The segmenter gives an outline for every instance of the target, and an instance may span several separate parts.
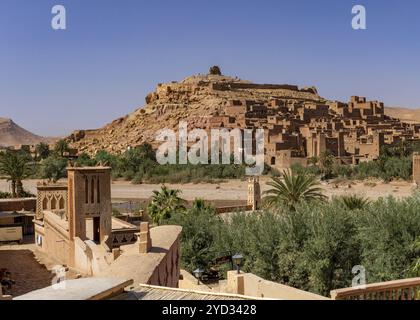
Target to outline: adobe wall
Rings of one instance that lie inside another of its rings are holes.
[[[181,289],[193,290],[200,291],[205,291],[212,292],[212,288],[200,282],[200,284],[198,281],[194,276],[185,270],[181,270],[180,274],[179,287]]]
[[[236,83],[232,82],[230,83],[212,83],[212,89],[214,90],[225,91],[235,89],[258,89],[273,90],[282,89],[295,91],[299,91],[299,90],[298,86],[292,85],[285,85],[269,84],[265,84],[243,83]]]
[[[31,211],[35,212],[36,210],[36,198],[19,198],[17,199],[0,199],[0,211],[6,212],[21,211],[22,209],[25,211]]]
[[[292,300],[330,300],[328,298],[278,283],[266,280],[251,273],[243,273],[239,274],[235,271],[229,271],[227,278],[227,285],[225,289],[228,293],[241,294],[241,295],[271,299]]]
[[[52,220],[51,220],[46,216],[44,219],[44,228],[41,228],[37,225],[35,229],[36,236],[40,235],[41,236],[43,235],[42,241],[42,245],[41,249],[46,252],[57,260],[62,264],[69,264],[69,256],[70,242],[68,236],[68,230],[63,229]],[[54,213],[49,213],[52,215]]]
[[[177,288],[180,276],[180,233],[177,239],[172,245],[162,260],[159,265],[154,271],[147,284],[154,285]]]

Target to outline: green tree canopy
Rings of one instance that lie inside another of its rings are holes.
[[[168,219],[174,214],[181,211],[185,211],[185,201],[180,196],[181,190],[170,189],[163,185],[160,191],[153,191],[152,199],[148,206],[147,210],[149,215],[152,219],[155,224],[161,224],[163,220]]]
[[[294,209],[297,204],[302,201],[308,202],[317,200],[318,201],[326,200],[326,196],[322,194],[323,190],[320,188],[316,177],[306,174],[303,172],[296,172],[292,170],[287,170],[282,173],[280,177],[272,177],[270,182],[266,183],[272,188],[264,192],[265,196],[263,201],[270,206],[280,207],[285,206],[290,209]]]
[[[9,150],[4,153],[0,154],[0,173],[6,176],[11,183],[12,195],[13,198],[20,197],[24,195],[22,180],[26,178],[32,173],[33,169],[30,165],[31,163],[31,158],[26,152],[22,152]]]
[[[56,153],[62,157],[64,157],[64,154],[70,150],[69,146],[66,140],[62,139],[60,139],[55,145],[54,150]]]

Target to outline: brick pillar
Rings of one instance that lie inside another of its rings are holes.
[[[245,293],[245,284],[244,273],[242,272],[239,274],[234,270],[227,272],[227,292],[230,293],[244,295]]]
[[[138,237],[139,253],[145,253],[149,252],[152,246],[152,243],[150,235],[149,223],[147,222],[142,222],[140,225],[140,232]]]

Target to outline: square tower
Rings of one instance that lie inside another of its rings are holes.
[[[111,203],[111,175],[110,177],[111,168],[107,167],[68,167],[68,203],[69,239],[73,242],[75,238],[79,238],[83,241],[89,239],[99,244],[103,244],[111,234],[112,227],[111,222],[111,214],[112,210]]]
[[[252,206],[252,210],[254,211],[259,209],[261,204],[261,192],[259,180],[259,177],[255,176],[253,177],[249,177],[248,180],[248,191],[247,204],[248,206]]]

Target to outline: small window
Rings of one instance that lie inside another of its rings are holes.
[[[94,196],[95,198],[95,191],[94,193],[95,189],[94,191],[95,187],[94,179],[92,176],[91,183],[91,203],[94,203],[95,201]]]
[[[88,197],[89,199],[88,194],[89,188],[88,183],[88,179],[89,178],[85,177],[85,202],[87,205],[88,201]]]
[[[59,209],[64,209],[65,207],[64,199],[61,197],[59,201]]]
[[[97,179],[97,203],[100,203],[100,180],[98,176]]]
[[[51,210],[56,210],[57,202],[55,198],[53,197],[51,201]]]
[[[42,202],[42,208],[43,210],[47,210],[48,208],[48,201],[46,197],[45,196]]]

